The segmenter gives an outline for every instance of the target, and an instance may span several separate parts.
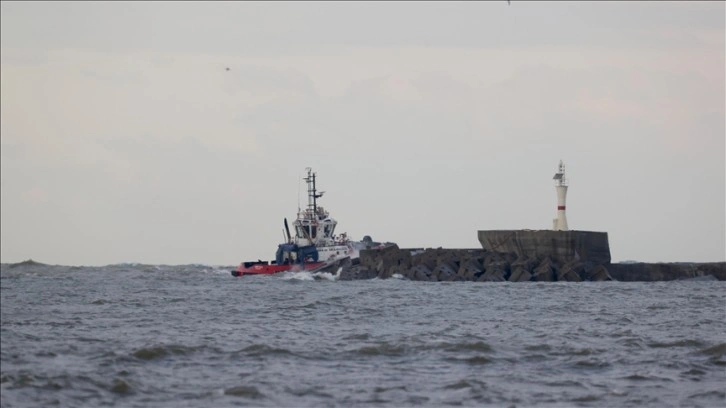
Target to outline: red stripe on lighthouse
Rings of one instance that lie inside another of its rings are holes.
[[[565,206],[558,206],[557,209],[560,210],[565,210]]]

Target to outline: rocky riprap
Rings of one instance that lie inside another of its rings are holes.
[[[482,249],[446,249],[440,248],[420,250],[401,249],[394,245],[382,249],[361,251],[360,258],[353,262],[339,263],[334,269],[340,269],[339,280],[386,279],[398,275],[409,280],[426,281],[524,282],[529,281],[551,282],[562,281],[574,282],[589,281],[653,281],[711,277],[718,280],[726,280],[726,263],[706,263],[646,264],[642,263],[624,264],[598,264],[588,261],[571,260],[566,262],[556,261],[549,257],[533,258],[518,256],[513,253],[488,252]]]

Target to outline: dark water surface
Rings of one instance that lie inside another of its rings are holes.
[[[233,278],[225,267],[120,265],[97,268],[21,266],[1,265],[0,387],[2,407],[201,407],[252,406],[275,407],[439,406],[636,407],[726,407],[726,282],[683,281],[648,283],[597,282],[587,283],[431,283],[400,280],[340,281],[313,278],[310,274]]]

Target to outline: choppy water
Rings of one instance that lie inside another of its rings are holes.
[[[400,280],[336,281],[329,275],[317,280],[308,274],[232,278],[227,268],[126,265],[97,268],[43,267],[1,267],[0,381],[2,407],[55,406],[193,407],[208,406],[322,407],[391,406],[582,406],[721,407],[726,405],[726,282],[590,283],[431,283]]]

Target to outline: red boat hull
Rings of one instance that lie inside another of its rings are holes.
[[[269,275],[282,272],[291,271],[295,271],[312,270],[325,264],[322,262],[311,262],[303,264],[287,264],[283,265],[273,264],[269,264],[265,263],[258,263],[247,266],[245,264],[241,264],[237,269],[231,272],[232,275],[239,277],[246,275]]]

